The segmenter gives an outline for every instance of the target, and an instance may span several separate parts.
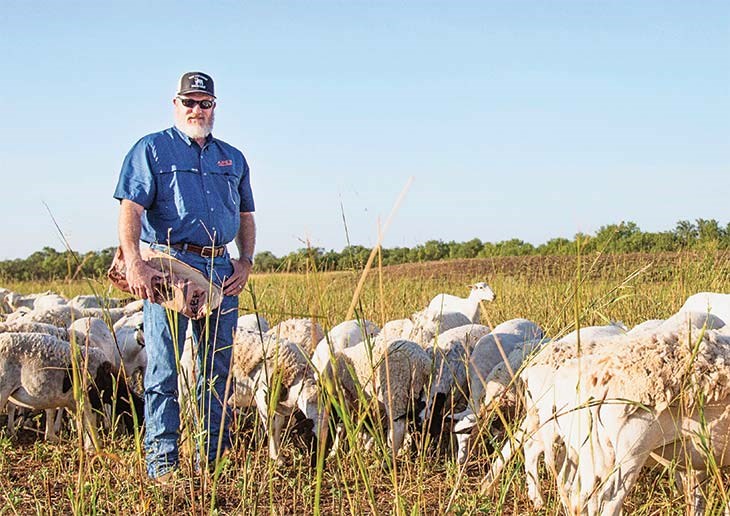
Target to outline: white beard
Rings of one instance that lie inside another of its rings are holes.
[[[191,139],[197,139],[206,138],[212,131],[215,116],[212,112],[208,123],[204,124],[195,123],[191,123],[184,119],[181,123],[176,124],[180,130]]]

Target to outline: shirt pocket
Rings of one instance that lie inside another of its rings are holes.
[[[194,169],[180,169],[172,168],[159,171],[156,178],[157,182],[156,187],[156,210],[160,218],[169,220],[179,218],[188,210],[186,204],[196,200],[199,195],[200,183],[199,172]]]
[[[240,176],[234,172],[221,172],[211,173],[216,189],[221,200],[228,209],[237,212],[240,205],[240,196],[238,188],[240,181]]]

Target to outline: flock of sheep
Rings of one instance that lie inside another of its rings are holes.
[[[343,444],[344,428],[362,428],[365,447],[374,447],[374,429],[386,436],[391,455],[396,456],[415,428],[431,436],[433,443],[446,438],[456,441],[458,463],[467,462],[479,433],[488,432],[495,412],[519,422],[517,433],[495,455],[481,491],[493,491],[506,464],[518,452],[523,454],[528,494],[537,509],[544,504],[538,471],[541,458],[554,481],[562,504],[567,513],[617,514],[644,466],[653,462],[670,465],[693,513],[704,513],[706,480],[730,464],[730,325],[730,294],[701,293],[690,297],[678,313],[668,319],[647,321],[629,330],[621,324],[583,328],[561,338],[548,338],[537,324],[525,319],[511,319],[492,328],[479,324],[480,302],[494,300],[494,292],[483,282],[473,286],[468,299],[439,293],[426,308],[409,318],[387,322],[381,329],[368,320],[345,321],[326,332],[312,319],[290,319],[270,328],[263,316],[252,314],[241,316],[234,341],[230,403],[234,408],[255,407],[267,434],[270,459],[281,462],[282,437],[296,415],[311,421],[313,448],[333,453]],[[68,300],[52,293],[24,296],[0,288],[0,310],[7,315],[0,325],[0,411],[6,406],[11,433],[17,409],[47,410],[46,438],[55,439],[56,409],[77,409],[71,386],[71,340],[79,342],[93,409],[110,402],[110,376],[143,372],[146,366],[140,302],[101,309],[93,295]],[[181,360],[181,407],[189,407],[183,384],[193,385],[195,342],[188,336]],[[128,427],[132,424],[131,413],[142,419],[141,398],[126,390],[116,397]],[[95,436],[94,416],[86,403],[82,422],[88,436]],[[723,508],[730,516],[727,488]]]

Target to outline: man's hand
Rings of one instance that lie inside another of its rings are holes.
[[[237,296],[241,294],[247,282],[252,266],[250,262],[244,258],[242,259],[232,259],[233,272],[230,278],[226,279],[223,285],[223,294],[229,296]]]
[[[126,278],[132,293],[136,296],[143,299],[148,299],[152,302],[156,302],[153,288],[153,278],[158,277],[164,277],[164,274],[154,269],[141,259],[136,259],[126,263]]]

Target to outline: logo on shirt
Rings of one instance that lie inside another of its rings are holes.
[[[217,162],[218,166],[222,167],[227,166],[232,166],[232,160],[228,159],[230,160],[220,160]]]

